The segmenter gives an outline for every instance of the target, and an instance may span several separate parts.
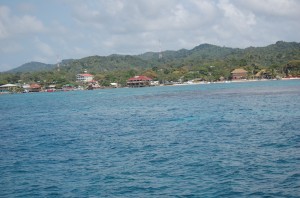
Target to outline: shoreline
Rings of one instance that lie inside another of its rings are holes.
[[[292,80],[300,80],[300,78],[283,78],[281,79],[263,79],[257,80],[259,79],[243,80],[236,80],[226,81],[208,82],[198,82],[182,83],[166,84],[162,84],[155,86],[150,86],[148,87],[153,87],[170,86],[179,86],[198,85],[203,85],[216,84],[220,84],[237,83],[256,82],[272,81],[276,81],[285,80],[283,81]],[[82,91],[93,91],[91,90],[69,90],[67,91],[59,90],[57,91],[49,92],[45,91],[35,92],[27,92],[30,93],[46,93],[63,92]],[[20,93],[4,92],[0,92],[0,95],[19,94],[25,94],[23,93],[24,92]],[[99,88],[102,89],[117,89],[115,88],[110,87],[107,87],[103,88]],[[128,87],[118,87],[121,88],[130,88]],[[99,89],[95,89],[93,90],[97,90]]]
[[[261,80],[256,79],[246,80],[248,79],[242,80],[236,80],[224,81],[208,82],[204,81],[206,82],[201,82],[185,83],[175,83],[171,85],[159,85],[162,86],[175,86],[192,85],[197,85],[214,84],[221,84],[234,83],[238,83],[253,82],[257,82],[272,81],[289,80],[300,80],[300,78],[283,78],[281,79],[259,79]]]

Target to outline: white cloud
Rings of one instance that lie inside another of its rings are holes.
[[[12,53],[16,53],[21,51],[22,49],[23,51],[23,48],[19,43],[15,42],[0,42],[1,46],[0,44],[0,53],[7,54]]]
[[[23,3],[18,4],[18,9],[22,12],[26,13],[30,13],[36,10],[36,8],[33,4],[25,2],[21,2]]]
[[[223,12],[225,18],[223,18],[223,22],[227,21],[226,22],[226,25],[230,25],[229,26],[234,28],[235,32],[236,30],[240,31],[240,32],[249,30],[251,27],[252,26],[256,24],[255,16],[254,14],[250,12],[246,12],[241,10],[234,5],[228,2],[230,1],[226,0],[221,0],[218,5],[219,9]]]
[[[20,17],[15,17],[13,18],[14,26],[12,26],[12,30],[19,33],[28,33],[41,32],[45,30],[45,28],[42,22],[37,19],[36,18],[36,17],[28,15],[24,15],[23,17],[19,18]]]
[[[0,6],[0,39],[3,38],[5,38],[9,36],[9,32],[7,26],[8,21],[9,23],[9,13],[10,11],[8,7],[4,6]]]
[[[18,16],[11,14],[11,13],[10,9],[6,6],[0,6],[0,39],[4,39],[6,38],[13,37],[20,34],[32,33],[45,31],[45,28],[42,22],[35,17],[33,16],[28,15]]]
[[[108,55],[112,53],[131,54],[138,54],[148,51],[159,51],[161,40],[162,50],[177,50],[183,48],[190,49],[202,43],[209,43],[223,46],[236,47],[261,46],[273,43],[279,40],[300,42],[300,36],[299,32],[300,26],[300,1],[296,0],[186,0],[92,0],[62,0],[64,1],[35,2],[35,4],[15,2],[9,3],[10,7],[2,3],[0,7],[0,58],[3,63],[12,63],[17,61],[9,57],[17,57],[26,61],[31,59],[55,62],[57,54],[63,58],[78,58],[91,55]]]
[[[12,66],[6,63],[2,63],[4,64],[0,63],[0,71],[6,71],[12,69]]]
[[[73,16],[80,26],[87,30],[86,38],[99,41],[92,46],[99,46],[104,45],[106,49],[106,53],[102,51],[105,55],[108,51],[134,51],[141,53],[147,49],[157,49],[156,42],[161,39],[164,44],[165,49],[171,49],[190,48],[203,42],[208,43],[224,45],[235,47],[246,47],[249,45],[258,45],[269,44],[276,41],[275,39],[285,40],[282,31],[278,30],[276,32],[272,31],[282,25],[281,21],[267,29],[270,21],[265,19],[269,14],[262,11],[265,9],[272,9],[269,4],[271,1],[266,0],[259,4],[258,0],[251,1],[223,0],[188,0],[184,1],[176,0],[153,1],[143,0],[136,1],[128,0],[103,1],[88,1],[88,3],[82,2],[74,4]],[[300,5],[294,1],[288,0],[285,4],[283,0],[276,0],[280,5],[290,10],[292,4],[295,8]],[[281,17],[285,24],[287,24],[285,17]],[[99,32],[98,36],[90,32]],[[271,34],[274,36],[263,36],[267,34]]]
[[[212,4],[207,1],[203,1],[203,4],[200,4],[194,0],[190,2],[174,1],[150,1],[146,0],[134,1],[97,1],[96,3],[78,4],[74,4],[73,15],[75,20],[81,25],[85,27],[94,28],[103,31],[111,31],[117,33],[127,33],[149,31],[155,31],[169,29],[193,28],[193,26],[202,22],[213,16],[214,10]],[[193,8],[193,11],[188,9]],[[199,16],[203,12],[200,18]]]
[[[206,0],[191,0],[192,6],[194,5],[196,6],[198,10],[200,15],[204,17],[207,16],[205,17],[210,17],[210,18],[214,16],[215,15],[217,10],[216,9],[216,5],[214,1]]]
[[[252,11],[261,15],[276,17],[288,17],[292,18],[296,17],[300,17],[300,5],[298,0],[261,0],[237,1],[235,0],[236,3],[242,6],[246,9],[248,9]]]
[[[47,43],[43,42],[38,38],[36,38],[35,41],[35,45],[37,49],[41,52],[42,52],[43,55],[47,57],[51,57],[55,56],[55,54],[53,50]]]

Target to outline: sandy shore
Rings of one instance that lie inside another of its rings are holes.
[[[249,80],[237,80],[225,81],[209,82],[201,82],[185,83],[175,83],[171,85],[163,85],[163,84],[159,86],[178,86],[189,85],[193,85],[210,84],[227,83],[237,83],[250,82],[254,82],[271,81],[277,81],[277,79],[251,79]],[[281,78],[283,79],[279,79],[282,80],[300,80],[300,78]]]

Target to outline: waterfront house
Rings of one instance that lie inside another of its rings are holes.
[[[152,79],[146,76],[135,76],[133,77],[128,79],[127,82],[127,86],[130,87],[141,87],[150,86],[151,84]]]
[[[48,92],[52,92],[56,91],[56,85],[53,84],[48,86],[47,85],[46,90]]]
[[[39,84],[33,83],[32,85],[31,83],[28,91],[31,92],[40,92],[41,90],[41,86]]]
[[[242,69],[236,69],[231,72],[232,76],[232,80],[238,80],[245,79],[247,78],[247,74],[248,72],[246,70]]]
[[[101,88],[101,87],[98,82],[98,81],[93,80],[93,81],[90,82],[87,88],[89,90],[97,89]]]
[[[0,94],[7,93],[8,93],[13,90],[13,89],[17,87],[17,85],[11,84],[7,84],[0,86]]]
[[[152,86],[159,86],[160,85],[159,81],[151,81],[150,84]]]
[[[29,84],[25,84],[21,87],[24,89],[24,93],[28,93],[30,89],[30,85]]]
[[[79,82],[92,82],[94,77],[92,74],[85,73],[83,74],[77,74],[76,76],[76,80]]]
[[[118,83],[110,83],[110,87],[115,88],[119,87]]]
[[[62,88],[63,91],[73,91],[74,89],[74,85],[72,84],[65,84],[67,85],[63,85]]]

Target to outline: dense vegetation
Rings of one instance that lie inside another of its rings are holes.
[[[41,63],[28,63],[16,69],[0,74],[0,84],[13,83],[28,83],[37,82],[43,85],[56,83],[59,87],[67,83],[76,83],[75,75],[86,70],[90,73],[95,75],[95,80],[98,80],[101,85],[107,86],[113,81],[125,86],[127,79],[135,75],[145,75],[161,82],[172,81],[185,81],[195,79],[210,81],[216,81],[221,79],[230,80],[231,76],[231,71],[236,68],[243,68],[248,71],[248,78],[258,77],[257,74],[262,75],[259,77],[270,78],[290,76],[300,76],[300,43],[278,41],[277,43],[264,47],[251,47],[243,49],[223,47],[207,44],[200,45],[190,50],[183,49],[176,51],[164,51],[159,59],[159,53],[149,52],[135,56],[124,55],[96,56],[91,56],[76,60],[71,59],[62,61],[58,72],[57,65],[49,65]]]

